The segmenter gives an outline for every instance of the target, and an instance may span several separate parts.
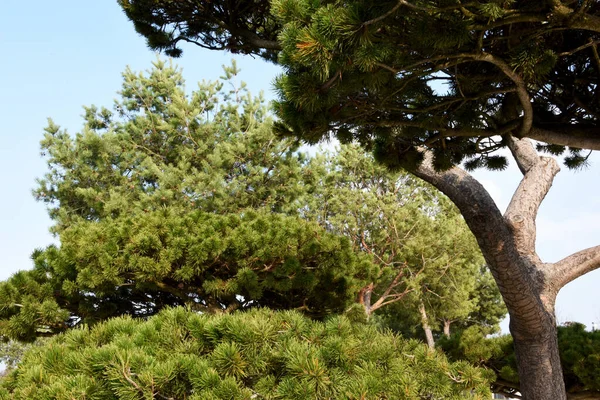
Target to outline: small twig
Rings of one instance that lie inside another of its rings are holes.
[[[338,78],[341,80],[342,78],[342,70],[338,69],[330,79],[320,87],[319,91],[324,91],[328,89],[335,83]]]
[[[600,44],[600,40],[598,40],[594,41],[590,39],[591,40],[587,43],[572,50],[564,52],[558,54],[558,56],[566,56],[571,55],[577,52],[587,48],[590,47],[594,47],[594,49],[597,44]]]
[[[405,0],[400,0],[391,10],[384,14],[380,16],[365,22],[361,26],[364,27],[374,24],[383,20],[397,11],[402,5],[406,4]]]

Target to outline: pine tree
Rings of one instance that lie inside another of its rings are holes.
[[[555,159],[540,156],[529,139],[540,141],[537,150],[563,155],[567,167],[581,167],[588,157],[581,149],[600,150],[598,127],[598,93],[600,4],[590,1],[484,1],[458,4],[452,1],[331,1],[275,0],[267,7],[257,7],[273,31],[257,30],[253,33],[269,43],[254,43],[255,53],[263,49],[280,50],[277,60],[286,70],[278,82],[281,97],[275,109],[282,120],[278,131],[314,143],[333,134],[343,142],[355,140],[375,152],[379,160],[393,168],[403,167],[442,190],[458,207],[476,237],[509,310],[523,393],[526,399],[566,399],[560,369],[554,305],[559,288],[600,265],[600,246],[586,249],[553,264],[543,263],[535,252],[535,215],[559,168]],[[154,48],[175,49],[179,40],[191,40],[206,46],[205,35],[227,30],[234,38],[240,23],[222,24],[223,16],[204,8],[191,6],[203,19],[212,19],[213,25],[199,30],[186,30],[189,14],[179,14],[170,2],[149,2],[145,0],[121,0],[121,4],[133,21],[140,21],[139,8],[149,4],[160,18],[146,15],[144,22],[156,32],[167,32],[168,39]],[[508,148],[525,177],[506,213],[502,215],[485,189],[457,164],[463,163],[466,168],[504,169],[508,160],[496,151],[503,148]],[[446,84],[442,90],[432,85],[440,80]],[[218,2],[222,10],[229,10],[228,2]]]
[[[62,244],[34,252],[35,270],[19,273],[0,285],[1,314],[0,331],[7,337],[28,340],[124,314],[139,317],[151,316],[166,306],[183,305],[209,313],[266,306],[278,309],[298,308],[316,318],[346,311],[357,298],[367,314],[401,299],[408,293],[425,288],[425,282],[447,274],[449,258],[454,269],[465,269],[464,278],[479,273],[466,265],[483,262],[458,214],[448,219],[438,210],[442,198],[407,175],[390,172],[356,147],[342,146],[338,153],[308,160],[288,141],[276,141],[260,100],[250,97],[243,84],[236,83],[237,66],[225,67],[224,82],[203,83],[199,90],[188,96],[179,70],[159,60],[147,75],[126,70],[120,100],[113,111],[91,107],[86,108],[84,131],[73,137],[50,121],[42,145],[50,169],[34,193],[47,204]],[[431,237],[438,235],[445,239],[432,246]],[[459,302],[447,301],[443,307],[452,308]],[[438,291],[448,291],[443,283],[436,286]]]
[[[126,70],[120,98],[113,111],[88,106],[82,131],[73,137],[50,121],[41,147],[48,157],[49,172],[39,183],[35,196],[47,203],[61,244],[34,252],[34,270],[21,272],[0,285],[0,335],[30,341],[41,335],[50,335],[81,324],[91,324],[117,315],[150,316],[167,306],[185,305],[202,312],[220,312],[263,306],[279,309],[299,309],[316,318],[345,311],[354,301],[356,292],[375,269],[368,256],[354,252],[349,241],[297,216],[297,198],[304,193],[304,159],[291,142],[275,140],[262,100],[251,96],[241,83],[227,91],[222,82],[205,83],[188,95],[179,70],[159,60],[146,75]],[[223,80],[235,83],[236,65],[226,68]]]
[[[358,301],[369,318],[384,306],[385,325],[391,324],[405,334],[421,336],[411,329],[416,320],[421,325],[421,314],[417,311],[422,303],[430,320],[430,328],[449,331],[451,325],[464,327],[474,323],[495,326],[506,313],[489,272],[473,237],[457,210],[446,198],[430,186],[403,172],[392,172],[364,153],[358,146],[343,145],[332,154],[318,155],[307,165],[316,179],[304,202],[302,213],[308,219],[315,220],[330,231],[350,237],[355,251],[370,254],[379,270],[374,280],[360,290]]]
[[[202,315],[179,308],[165,310],[146,321],[120,317],[97,325],[92,328],[82,327],[52,338],[47,345],[28,352],[20,366],[0,382],[0,399],[58,399],[188,399],[192,400],[219,399],[307,399],[489,399],[489,371],[463,361],[449,362],[442,353],[430,350],[419,342],[406,340],[392,334],[379,332],[373,325],[353,324],[347,318],[338,316],[323,322],[315,322],[294,311],[276,312],[265,309],[227,315]]]

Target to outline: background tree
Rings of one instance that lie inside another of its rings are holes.
[[[390,172],[356,147],[343,146],[337,154],[305,159],[289,141],[278,142],[269,130],[270,122],[259,99],[252,98],[241,84],[235,84],[236,66],[226,68],[222,83],[202,83],[200,90],[187,95],[178,69],[159,61],[147,75],[125,71],[122,99],[115,104],[116,115],[106,109],[86,108],[84,130],[74,138],[50,122],[42,145],[50,170],[36,190],[37,197],[48,204],[61,244],[34,252],[35,270],[19,273],[0,285],[1,334],[24,341],[119,315],[150,316],[166,306],[183,305],[205,312],[228,311],[260,306],[282,309],[297,308],[316,318],[345,311],[358,298],[367,315],[415,290],[434,293],[426,281],[450,276],[447,269],[464,269],[465,283],[478,280],[479,270],[470,265],[483,262],[461,217],[454,211],[450,219],[440,211],[449,204],[427,187],[404,174]],[[456,287],[456,277],[434,285],[437,291],[451,293],[446,286]],[[458,305],[457,299],[444,303],[446,308]]]
[[[4,377],[6,375],[16,367],[23,357],[23,356],[33,345],[43,345],[45,339],[40,339],[33,344],[20,342],[12,340],[0,342],[0,377]]]
[[[34,252],[35,270],[18,273],[0,285],[1,334],[24,341],[55,333],[80,324],[97,322],[117,315],[148,316],[167,306],[185,305],[208,313],[260,306],[282,309],[298,308],[317,318],[344,311],[353,303],[362,287],[376,292],[379,300],[367,305],[364,289],[360,299],[369,313],[417,286],[410,270],[423,271],[425,258],[442,260],[456,238],[448,237],[444,247],[430,247],[428,255],[419,250],[442,225],[427,227],[439,199],[405,175],[391,174],[355,148],[345,147],[338,156],[307,161],[290,142],[278,142],[269,130],[270,123],[260,102],[233,81],[237,72],[235,65],[225,69],[224,83],[202,83],[200,90],[187,95],[178,69],[158,61],[148,75],[125,71],[122,99],[115,104],[116,113],[91,106],[86,109],[84,130],[74,138],[50,121],[41,149],[48,157],[49,172],[39,183],[35,196],[48,204],[61,244]],[[387,223],[397,226],[395,237],[389,236]],[[375,222],[374,215],[383,212],[387,222]],[[229,82],[231,91],[222,87]]]
[[[282,100],[275,107],[283,122],[279,129],[313,144],[332,133],[342,141],[356,140],[376,153],[378,158],[393,168],[402,166],[440,189],[457,205],[477,239],[509,310],[523,394],[529,399],[562,399],[566,397],[559,361],[554,304],[558,290],[572,280],[600,266],[600,247],[586,249],[556,263],[543,263],[535,252],[535,215],[559,168],[555,160],[538,155],[529,139],[543,141],[538,148],[556,154],[566,154],[565,163],[571,167],[581,166],[587,159],[580,149],[600,149],[597,99],[599,62],[600,7],[597,2],[552,0],[539,2],[489,0],[467,3],[447,1],[325,2],[277,0],[270,2],[271,17],[280,27],[277,37],[281,50],[278,59],[287,72],[277,81]],[[525,176],[503,216],[483,187],[456,165],[464,161],[466,168],[504,169],[507,160],[495,151],[507,147]],[[175,13],[166,3],[153,3],[154,9],[174,18],[149,18],[144,21],[158,30],[170,32],[190,16]],[[120,3],[134,22],[139,17],[132,10],[149,2],[142,0],[124,0]],[[433,81],[444,81],[446,90],[433,89]],[[190,37],[202,41],[202,36],[190,31]]]
[[[317,318],[344,311],[354,302],[355,294],[376,268],[367,256],[354,252],[349,241],[297,216],[295,199],[303,192],[303,157],[290,142],[275,141],[262,101],[249,95],[242,85],[225,90],[222,82],[200,84],[200,89],[187,96],[179,70],[159,61],[147,75],[126,71],[120,101],[115,105],[116,115],[106,109],[86,108],[84,129],[74,139],[51,122],[41,146],[49,159],[49,173],[41,180],[35,194],[49,206],[61,244],[34,252],[34,270],[19,273],[0,285],[0,334],[23,340],[33,340],[36,336],[53,334],[76,325],[91,323],[118,315],[148,316],[167,306],[184,305],[206,312],[261,306],[283,309],[298,308]],[[225,70],[224,83],[231,82],[237,72],[234,66]]]
[[[415,321],[426,330],[429,345],[434,347],[432,329],[442,328],[449,333],[451,325],[479,323],[496,325],[506,312],[489,271],[483,267],[484,261],[472,235],[455,207],[432,187],[402,172],[392,172],[364,153],[358,146],[345,145],[336,150],[335,155],[318,155],[309,161],[308,168],[317,179],[303,202],[302,213],[306,218],[317,221],[330,231],[350,238],[356,251],[368,253],[379,267],[379,275],[360,291],[358,299],[368,317],[381,308],[389,306],[395,311],[385,310],[386,325],[391,324],[406,334],[421,336],[408,327]],[[393,313],[402,313],[402,318],[394,318]]]

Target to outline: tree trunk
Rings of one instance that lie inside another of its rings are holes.
[[[358,295],[358,301],[363,307],[367,320],[369,320],[373,310],[372,309],[371,300],[374,287],[374,283],[370,283],[370,284],[361,289]]]
[[[429,348],[433,349],[435,348],[435,344],[431,328],[429,324],[429,320],[426,311],[425,307],[422,300],[419,305],[419,310],[421,317],[421,322],[426,338],[427,344]]]
[[[520,379],[520,391],[524,399],[566,399],[566,395],[564,381],[560,361],[556,332],[556,326],[553,321],[549,321],[543,329],[546,333],[541,337],[520,338],[517,334],[513,333],[513,337],[519,377]],[[511,333],[514,331],[511,326]]]
[[[513,337],[520,381],[520,390],[525,400],[566,400],[566,396],[558,349],[554,311],[555,298],[560,288],[581,275],[600,267],[600,246],[580,251],[556,263],[543,263],[535,252],[536,227],[535,221],[540,204],[549,190],[554,177],[559,171],[558,165],[554,159],[539,156],[528,139],[518,139],[507,135],[510,150],[524,176],[503,216],[489,194],[477,180],[460,168],[455,167],[443,172],[435,171],[431,161],[431,154],[426,151],[424,161],[419,167],[411,172],[434,186],[448,196],[458,208],[475,237],[493,275],[510,315],[510,329]]]
[[[444,335],[448,338],[450,338],[450,331],[451,321],[449,320],[444,320],[443,331]]]

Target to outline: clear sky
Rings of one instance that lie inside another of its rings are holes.
[[[121,83],[121,73],[128,64],[136,71],[149,68],[156,55],[147,49],[143,39],[137,35],[115,1],[33,0],[27,2],[11,0],[4,2],[0,20],[0,45],[3,61],[0,65],[0,179],[2,191],[0,197],[0,279],[5,279],[17,270],[31,268],[30,255],[33,249],[46,246],[54,240],[48,232],[50,224],[43,204],[35,202],[31,194],[36,179],[45,173],[45,162],[39,154],[39,143],[48,116],[74,134],[81,126],[82,105],[94,104],[110,108]],[[538,218],[537,250],[545,262],[556,261],[578,250],[600,244],[600,157],[596,153],[588,170],[573,173],[563,168],[542,206]],[[578,321],[590,326],[593,321],[600,322],[600,270],[580,278],[563,289],[558,297],[557,314],[559,321]],[[186,46],[182,58],[176,61],[182,68],[189,88],[202,79],[216,79],[221,73],[221,65],[229,63],[233,55]],[[241,79],[247,82],[252,92],[265,91],[267,97],[273,98],[272,82],[279,69],[258,59],[237,56],[238,65],[242,68]],[[498,172],[479,171],[476,175],[488,189],[503,211],[520,179],[518,170],[512,166],[508,171]]]

